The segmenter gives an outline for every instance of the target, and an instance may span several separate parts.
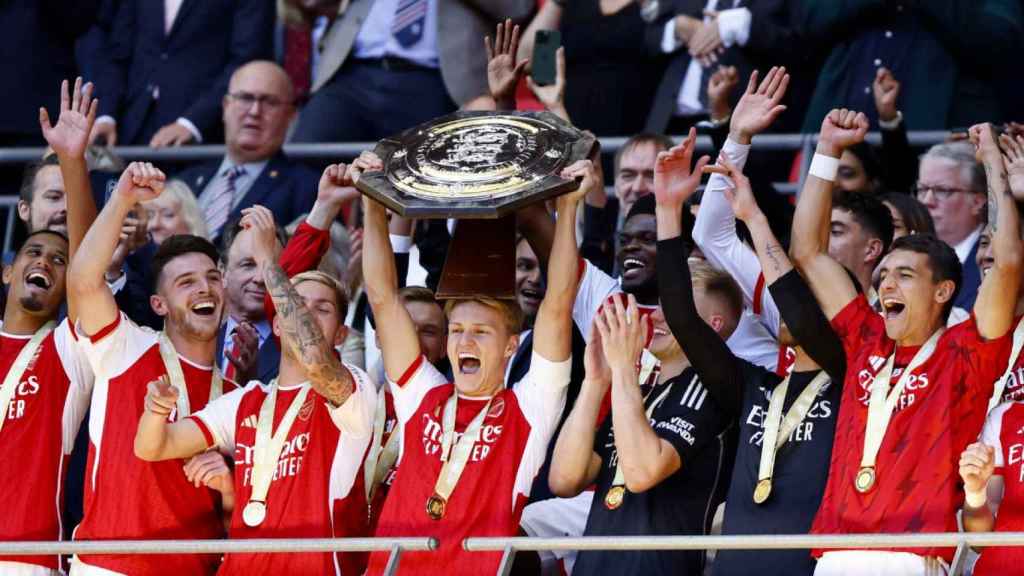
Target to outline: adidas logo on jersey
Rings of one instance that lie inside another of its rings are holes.
[[[701,383],[694,379],[689,384],[680,401],[680,406],[684,405],[694,410],[699,410],[702,406],[707,396],[707,390],[703,387]]]
[[[870,355],[868,361],[874,370],[878,370],[884,365],[888,358],[872,355]]]
[[[243,419],[240,425],[241,428],[257,428],[258,418],[255,414],[253,414]]]

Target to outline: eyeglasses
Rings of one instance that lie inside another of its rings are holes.
[[[967,193],[972,191],[964,188],[950,188],[939,186],[917,184],[912,188],[912,192],[919,201],[923,201],[930,191],[939,201],[945,201],[952,197],[955,193]]]
[[[283,106],[290,105],[291,103],[270,95],[262,94],[257,94],[241,91],[228,94],[230,98],[247,109],[251,109],[254,104],[258,103],[263,107],[271,111],[275,111]]]

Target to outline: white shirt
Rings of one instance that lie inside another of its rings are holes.
[[[959,243],[953,247],[956,254],[962,265],[965,263],[980,236],[983,226],[978,226],[975,230]]]
[[[427,12],[423,22],[422,36],[418,42],[407,48],[402,46],[393,35],[391,29],[399,0],[375,0],[363,23],[355,40],[354,55],[357,59],[381,58],[385,56],[395,56],[428,67],[439,68],[439,55],[437,45],[438,18],[437,17],[437,0],[428,0]]]

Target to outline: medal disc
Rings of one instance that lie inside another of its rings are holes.
[[[257,527],[264,521],[266,514],[266,505],[264,502],[256,501],[249,501],[243,510],[243,520],[246,525],[252,527]]]
[[[859,493],[866,493],[872,489],[876,480],[876,474],[874,468],[870,467],[862,467],[858,473],[855,480],[855,487]]]
[[[757,484],[753,493],[753,501],[757,504],[763,504],[768,498],[772,489],[772,482],[770,478],[766,478],[759,481]]]
[[[625,491],[625,487],[621,485],[615,485],[610,488],[605,497],[605,506],[610,510],[614,510],[620,507],[623,503]]]
[[[436,521],[441,519],[445,515],[446,500],[437,494],[434,494],[427,500],[426,509],[427,514],[431,519]]]

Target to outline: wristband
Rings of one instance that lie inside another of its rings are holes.
[[[837,174],[839,163],[839,159],[821,154],[815,153],[810,166],[808,174],[818,178],[832,182],[834,182]]]
[[[974,509],[980,509],[987,504],[987,495],[985,491],[977,493],[966,492],[965,497],[965,503],[967,508]]]

